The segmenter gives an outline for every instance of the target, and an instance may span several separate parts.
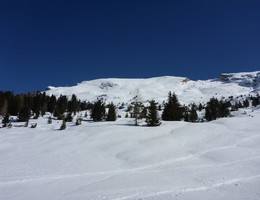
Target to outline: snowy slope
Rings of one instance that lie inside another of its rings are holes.
[[[63,131],[58,131],[60,123],[47,124],[47,117],[38,119],[38,125],[36,129],[26,128],[0,128],[0,200],[27,200],[31,199],[44,200],[112,200],[168,200],[172,199],[185,200],[195,199],[202,200],[246,200],[260,199],[260,122],[260,109],[252,111],[248,108],[246,115],[241,115],[231,118],[225,118],[207,123],[163,122],[162,126],[154,128],[132,126],[132,119],[121,119],[116,122],[102,122],[98,123],[84,122],[80,127],[68,123],[68,128]]]
[[[89,81],[85,81],[75,86],[69,87],[49,87],[49,90],[45,92],[49,95],[53,94],[57,96],[61,94],[70,96],[75,93],[80,100],[94,101],[98,98],[102,98],[109,102],[113,102],[117,104],[122,102],[127,103],[132,99],[137,89],[138,89],[144,101],[153,99],[159,102],[166,101],[169,91],[176,92],[181,103],[187,104],[195,102],[196,103],[209,100],[212,96],[219,97],[225,97],[249,94],[250,93],[259,91],[260,76],[260,72],[252,72],[248,73],[222,74],[221,79],[193,81],[183,77],[173,77],[169,76],[143,79],[117,79],[113,78],[105,79],[100,79]]]

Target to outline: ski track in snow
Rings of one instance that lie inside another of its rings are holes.
[[[186,156],[178,158],[168,160],[154,164],[139,167],[128,169],[121,169],[117,170],[107,171],[88,173],[71,174],[59,175],[55,175],[36,177],[18,177],[13,180],[4,181],[0,182],[0,186],[10,185],[21,184],[32,182],[45,182],[58,180],[63,179],[81,177],[89,177],[105,175],[109,175],[109,176],[100,180],[105,180],[111,177],[112,176],[118,175],[126,173],[146,173],[148,172],[144,170],[163,167],[163,166],[172,164],[176,162],[187,161],[185,160],[196,158],[202,155],[206,154],[210,152],[219,151],[231,148],[255,139],[259,137],[260,137],[258,135],[233,144],[231,145],[213,148],[209,149],[199,152]],[[233,164],[251,160],[256,160],[260,158],[260,156],[256,156],[252,157],[240,160],[237,160],[216,165],[212,165],[192,166],[188,166],[180,167],[183,168],[194,168],[192,167],[198,168],[202,167],[202,168],[218,166],[227,166]],[[181,169],[177,167],[173,169]]]
[[[181,189],[179,188],[168,190],[162,191],[158,191],[153,193],[142,195],[143,194],[138,194],[126,196],[124,197],[114,198],[114,200],[125,200],[134,198],[135,199],[140,199],[152,197],[169,194],[174,195],[186,193],[191,192],[196,192],[210,190],[216,188],[218,188],[222,186],[226,186],[231,185],[236,183],[247,182],[260,178],[260,174],[258,175],[238,178],[216,183],[211,185],[198,187],[190,188],[185,188]]]

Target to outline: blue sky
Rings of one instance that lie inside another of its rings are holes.
[[[1,72],[0,85],[0,90],[12,90],[16,92],[30,92],[45,89],[47,85],[60,86],[73,85],[84,80],[111,77],[124,77],[133,78],[162,76],[163,75],[186,76],[192,79],[205,79],[218,77],[221,72],[260,71],[260,0],[219,0],[215,1],[203,0],[115,0],[71,1],[61,0],[11,1],[0,1],[0,68]]]

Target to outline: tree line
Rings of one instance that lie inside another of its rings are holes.
[[[100,99],[93,103],[79,100],[74,93],[70,98],[64,95],[57,97],[53,95],[49,96],[44,92],[40,92],[24,94],[15,94],[9,91],[5,92],[0,92],[0,114],[3,118],[2,122],[6,127],[9,122],[10,116],[17,116],[19,121],[24,122],[28,122],[30,118],[36,119],[40,116],[44,116],[46,112],[51,113],[52,116],[59,120],[63,120],[63,123],[66,128],[66,122],[70,122],[76,114],[78,112],[86,110],[90,110],[90,118],[94,121],[115,121],[117,118],[116,106],[112,103],[106,105],[104,101]],[[251,105],[256,106],[260,104],[260,98],[258,94],[255,97],[251,96],[246,97],[244,101],[236,100],[231,96],[228,100],[220,99],[213,97],[204,105],[200,104],[181,105],[175,93],[169,92],[167,102],[161,105],[154,101],[155,100],[150,101],[148,106],[145,107],[138,94],[133,98],[131,103],[128,107],[126,117],[133,117],[136,125],[138,125],[138,120],[145,119],[148,126],[159,126],[161,123],[161,119],[165,121],[178,121],[197,122],[199,121],[197,112],[204,110],[204,121],[210,121],[220,118],[230,116],[230,111],[234,111],[240,108],[244,108]],[[77,117],[76,124],[77,125],[81,124],[81,119]],[[161,116],[159,113],[161,110]],[[124,108],[122,103],[122,108]]]

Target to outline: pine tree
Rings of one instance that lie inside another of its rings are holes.
[[[247,108],[248,106],[249,108],[249,102],[247,98],[243,103],[243,107]]]
[[[94,121],[102,121],[104,119],[105,115],[105,106],[102,100],[97,100],[99,101],[95,102],[91,113],[91,117],[93,120]]]
[[[210,110],[209,106],[206,106],[205,111],[205,119],[208,121],[212,121],[213,120],[211,112],[211,108]]]
[[[198,107],[198,110],[201,111],[202,111],[203,107],[201,103],[200,103]]]
[[[140,116],[141,120],[142,118],[146,118],[147,117],[147,113],[148,113],[147,107],[143,107],[142,111],[141,112]]]
[[[218,112],[219,112],[217,116],[217,118],[219,118],[228,117],[230,113],[229,107],[231,107],[231,104],[228,102],[226,102],[222,100],[219,102]]]
[[[140,119],[141,111],[141,110],[143,106],[141,99],[141,98],[138,88],[135,93],[136,93],[133,99],[132,100],[131,105],[132,103],[132,111],[131,115],[135,120],[135,125],[138,126],[138,119]]]
[[[58,118],[58,119],[62,119],[65,112],[66,112],[67,108],[67,102],[68,104],[67,98],[66,96],[60,95],[60,96],[57,101],[57,104],[55,109],[54,116]]]
[[[107,121],[116,121],[116,117],[117,119],[116,114],[116,109],[113,103],[110,103],[108,106],[108,107]]]
[[[72,114],[73,113],[69,112],[66,114],[65,121],[68,122],[72,122],[73,120]]]
[[[151,101],[150,102],[150,106],[148,108],[148,113],[146,119],[147,126],[160,126],[161,124],[161,123],[157,109],[157,103],[153,100]]]
[[[190,115],[189,119],[190,117],[190,122],[196,122],[198,119],[198,117],[196,109],[196,105],[194,104],[192,104],[190,112]]]
[[[7,114],[8,110],[8,103],[7,99],[4,99],[2,104],[0,108],[0,114],[1,116],[5,116]]]
[[[189,122],[190,122],[190,111],[189,107],[188,107],[184,105],[182,108],[183,116],[184,121]]]
[[[73,94],[70,101],[68,103],[68,112],[73,112],[75,116],[76,114],[77,110],[78,112],[78,106],[79,108],[78,103],[78,101],[76,96],[77,95]]]
[[[49,100],[47,107],[48,112],[52,113],[53,114],[55,110],[56,104],[57,101],[55,96],[53,95],[52,95]]]
[[[9,117],[11,116],[7,113],[3,119],[2,121],[3,125],[3,127],[7,127],[7,124],[10,123]]]
[[[23,106],[24,102],[24,96],[22,95],[15,95],[17,96],[13,96],[11,97],[9,102],[7,103],[9,104],[8,107],[8,112],[10,115],[14,115],[16,116],[18,115],[20,111]]]
[[[30,108],[29,107],[27,103],[25,103],[23,107],[21,109],[19,113],[18,118],[20,122],[28,122],[30,118],[31,114]]]
[[[162,115],[162,119],[166,121],[179,121],[181,120],[183,115],[181,106],[175,93],[172,94],[170,91],[168,97],[168,101],[165,105],[164,108]]]
[[[230,103],[228,102],[222,101],[224,100],[219,101],[218,99],[213,97],[213,98],[209,99],[211,100],[207,103],[207,105],[205,109],[205,119],[208,121],[216,120],[218,118],[226,117],[228,116],[230,112],[229,109]],[[241,104],[242,107],[242,104],[240,102],[237,104],[238,108]]]
[[[260,98],[258,93],[257,96],[252,98],[252,105],[255,107],[260,104]]]
[[[42,102],[41,101],[41,93],[39,92],[37,92],[35,96],[33,98],[33,105],[32,110],[35,115],[34,117],[36,120],[39,116],[41,111]]]

